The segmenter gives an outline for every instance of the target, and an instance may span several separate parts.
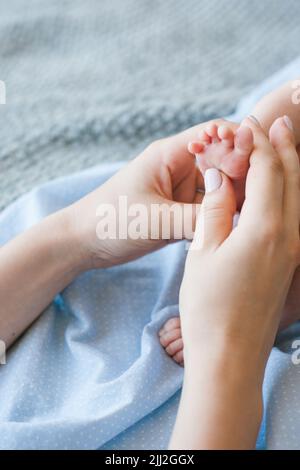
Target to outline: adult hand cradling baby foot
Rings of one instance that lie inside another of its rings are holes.
[[[66,210],[67,216],[73,228],[85,268],[95,267],[99,268],[126,262],[162,247],[173,239],[192,238],[194,229],[197,207],[203,197],[199,189],[204,189],[203,178],[196,165],[194,156],[188,151],[188,143],[196,138],[200,132],[204,130],[208,123],[204,123],[184,131],[174,136],[156,141],[150,145],[135,159],[127,165],[102,186]],[[161,211],[159,226],[150,235],[150,231],[136,239],[127,238],[122,240],[119,237],[99,240],[100,230],[96,233],[96,223],[95,215],[100,204],[112,204],[116,209],[118,219],[120,214],[119,197],[127,197],[127,205],[143,204],[150,219],[151,206],[157,205],[164,206],[170,209],[170,233],[162,237],[162,218],[166,219],[168,215],[168,210]],[[173,215],[178,209],[182,209],[183,218],[173,219]],[[227,122],[227,126],[234,130],[238,128],[237,124]],[[221,125],[225,120],[214,121]]]
[[[292,132],[282,117],[275,121],[270,131],[271,144],[260,126],[248,118],[244,123],[253,131],[254,143],[246,184],[246,196],[237,227],[232,232],[232,219],[236,209],[236,200],[232,183],[227,176],[214,169],[207,170],[205,177],[206,192],[197,223],[195,236],[188,255],[180,295],[181,328],[184,343],[185,375],[182,398],[171,446],[179,449],[254,448],[262,416],[262,385],[265,367],[278,329],[281,313],[295,270],[299,263],[300,180],[299,163]]]

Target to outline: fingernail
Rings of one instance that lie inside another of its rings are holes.
[[[208,169],[207,169],[204,176],[205,188],[206,192],[211,192],[216,190],[219,189],[222,183],[222,178],[221,174],[218,169],[214,168],[210,168]]]
[[[293,124],[290,118],[286,115],[282,117],[284,118],[283,119],[287,127],[293,132],[294,128],[293,129]]]
[[[233,229],[237,227],[239,220],[240,215],[237,211],[233,217]]]
[[[259,126],[260,126],[260,124],[258,120],[255,116],[251,115],[248,115],[248,119],[249,119],[255,124]]]

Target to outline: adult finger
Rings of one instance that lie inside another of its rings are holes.
[[[239,222],[239,226],[246,224],[251,227],[255,228],[254,220],[257,226],[263,224],[266,228],[268,223],[271,224],[276,223],[282,219],[284,178],[283,167],[282,163],[277,153],[272,146],[260,125],[252,119],[248,118],[243,122],[252,130],[254,139],[254,149],[250,158],[250,167],[248,173],[246,182],[245,201],[241,213]]]
[[[191,249],[203,249],[210,248],[215,249],[228,237],[232,230],[233,218],[236,211],[236,200],[233,187],[229,178],[214,168],[206,170],[205,177],[205,184],[206,192],[201,207],[199,216],[197,221],[195,234]]]
[[[282,162],[284,170],[284,178],[285,182],[284,187],[284,216],[287,221],[288,227],[294,226],[294,228],[299,232],[300,206],[300,171],[299,158],[295,146],[295,142],[292,124],[290,120],[287,116],[276,119],[270,129],[270,141],[277,152]]]

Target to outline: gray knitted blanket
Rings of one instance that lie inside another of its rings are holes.
[[[0,22],[0,79],[5,81],[7,89],[7,105],[0,105],[0,209],[37,184],[106,161],[132,158],[150,141],[158,137],[170,134],[217,115],[224,115],[233,110],[240,97],[267,76],[283,66],[299,54],[300,27],[300,0],[115,0],[11,0],[2,4]]]

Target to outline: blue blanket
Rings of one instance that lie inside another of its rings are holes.
[[[178,314],[178,294],[186,254],[184,241],[126,265],[85,273],[56,298],[51,305],[9,351],[6,365],[0,366],[0,449],[166,449],[175,418],[183,374],[183,370],[165,354],[158,341],[157,332],[167,318]],[[264,387],[265,416],[257,448],[300,448],[300,366],[292,362],[292,341],[300,336],[300,326],[296,324],[279,337],[268,363]],[[99,185],[118,169],[118,164],[95,168],[69,177],[56,180],[36,189],[16,202],[0,215],[0,244],[5,242],[48,214],[74,201]],[[297,73],[300,63],[300,59],[265,83],[243,102],[233,118],[239,119],[248,111],[259,96]]]

